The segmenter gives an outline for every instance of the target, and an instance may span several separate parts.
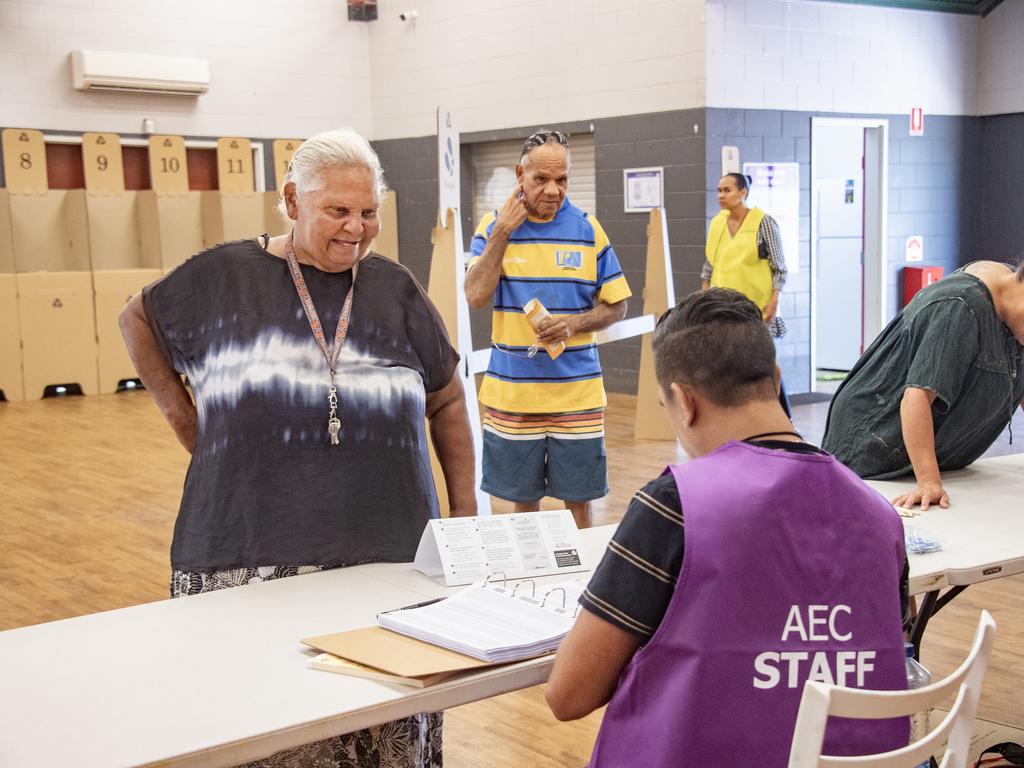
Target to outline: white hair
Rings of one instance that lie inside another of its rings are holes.
[[[383,196],[387,188],[379,158],[367,140],[351,128],[345,127],[321,133],[304,141],[295,152],[280,187],[282,194],[277,207],[278,212],[287,219],[287,209],[283,194],[287,182],[294,182],[298,191],[313,191],[323,188],[323,171],[335,167],[354,167],[365,168],[373,174],[375,191],[379,201]]]

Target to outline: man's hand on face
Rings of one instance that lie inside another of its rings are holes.
[[[494,229],[500,229],[506,236],[516,229],[526,220],[528,213],[522,195],[521,187],[517,187],[498,211]]]

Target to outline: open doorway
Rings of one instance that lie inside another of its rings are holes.
[[[811,185],[811,363],[813,391],[832,392],[884,326],[886,312],[885,229],[887,200],[887,121],[868,118],[813,118],[812,122]]]

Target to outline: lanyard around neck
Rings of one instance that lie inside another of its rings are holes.
[[[359,263],[358,261],[352,266],[352,283],[346,296],[336,329],[332,347],[329,349],[326,342],[324,331],[298,263],[293,246],[293,235],[289,235],[285,249],[285,254],[294,284],[302,304],[314,337],[323,353],[329,369],[333,386],[337,360],[346,338],[349,326],[355,285]]]

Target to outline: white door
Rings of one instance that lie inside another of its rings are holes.
[[[817,269],[814,282],[817,309],[816,324],[816,365],[818,369],[851,370],[863,350],[863,282],[864,188],[864,128],[860,126],[823,126],[814,130],[815,160],[813,169],[816,195],[815,204]]]

